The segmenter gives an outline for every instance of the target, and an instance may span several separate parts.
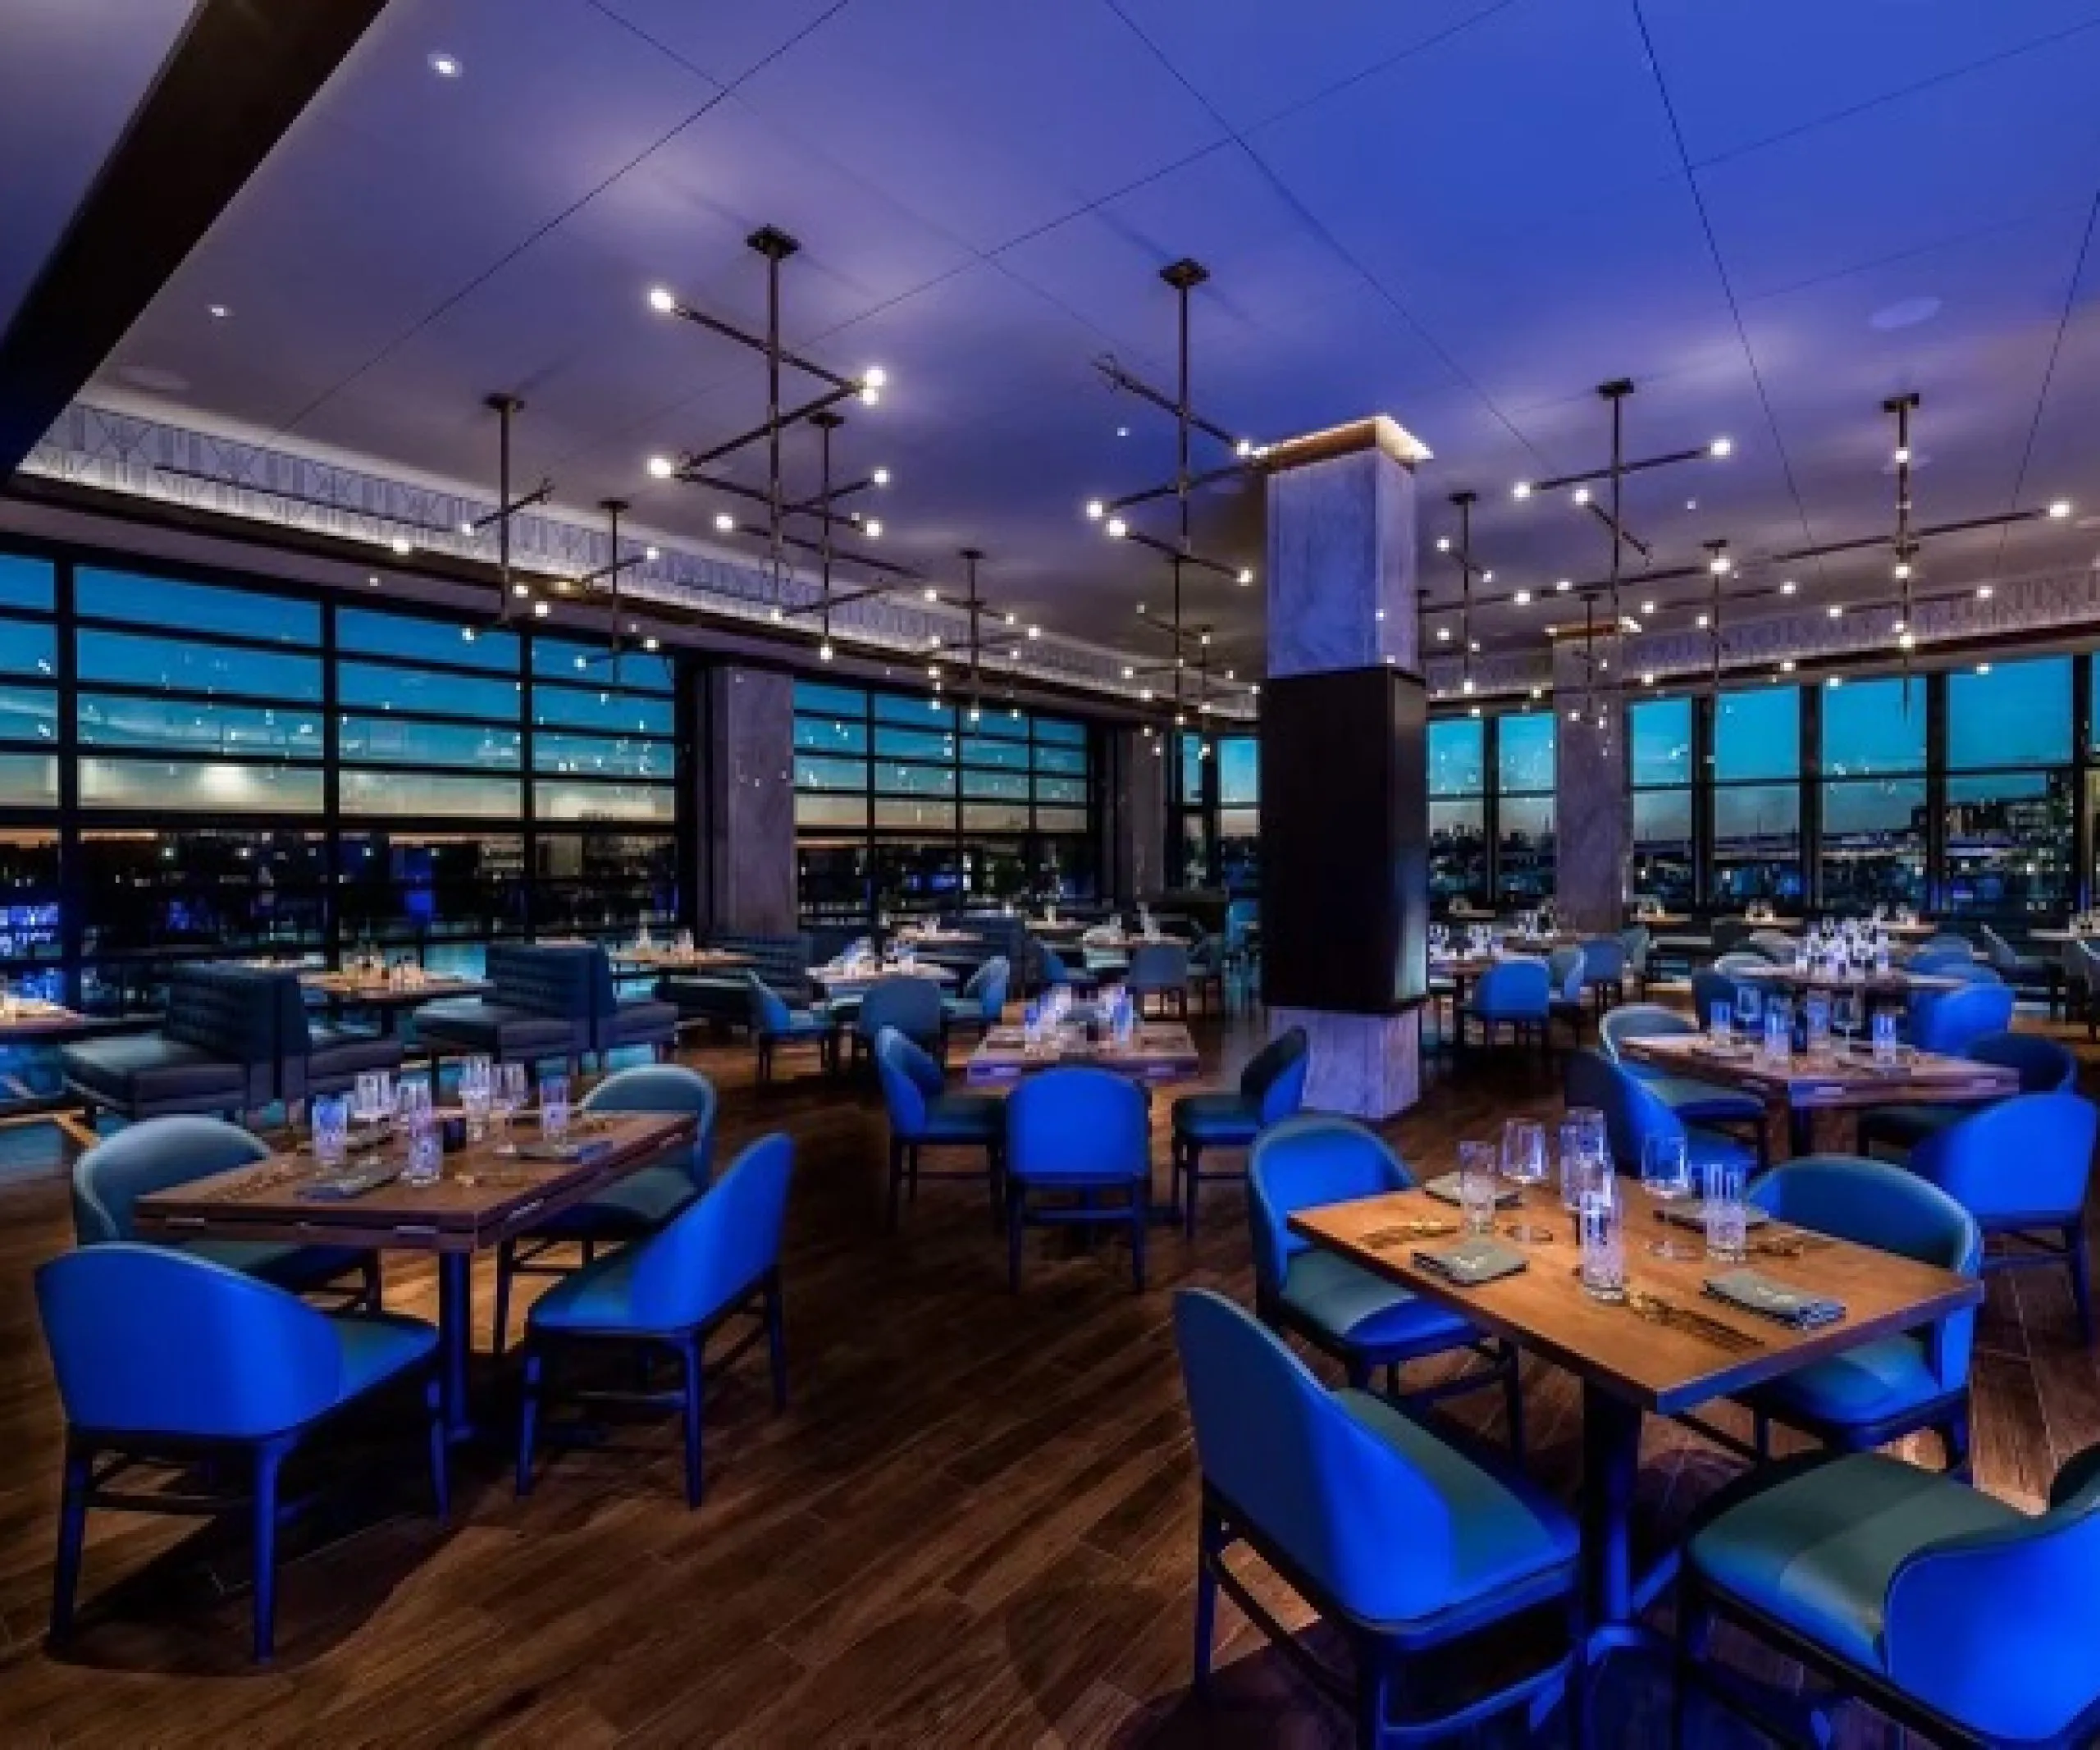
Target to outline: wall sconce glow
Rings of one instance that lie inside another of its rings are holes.
[[[677,308],[677,301],[673,293],[667,287],[657,286],[651,289],[646,295],[649,306],[659,313],[671,313]]]
[[[2069,518],[2074,508],[2070,501],[2060,500],[2051,503],[2048,508],[2048,515],[2052,519],[2060,520]]]
[[[1110,518],[1106,523],[1106,532],[1109,537],[1120,540],[1125,537],[1128,532],[1127,524],[1120,518]]]
[[[660,480],[670,478],[675,471],[675,464],[670,457],[660,455],[651,455],[646,463],[646,470],[651,477]]]
[[[1718,459],[1725,459],[1732,453],[1732,440],[1724,436],[1714,439],[1709,447],[1709,455]]]

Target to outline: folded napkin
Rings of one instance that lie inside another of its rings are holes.
[[[1797,1329],[1811,1329],[1842,1320],[1847,1311],[1842,1302],[1782,1283],[1756,1270],[1746,1268],[1728,1272],[1706,1280],[1705,1293],[1731,1305]]]
[[[1661,1218],[1673,1224],[1696,1229],[1703,1229],[1705,1222],[1705,1201],[1702,1198],[1659,1206],[1657,1213]],[[1766,1211],[1753,1204],[1746,1204],[1744,1212],[1746,1229],[1754,1229],[1768,1224],[1771,1218]]]
[[[1528,1264],[1524,1254],[1490,1236],[1469,1238],[1454,1245],[1436,1250],[1418,1250],[1411,1255],[1415,1264],[1461,1286],[1478,1286],[1523,1270]]]
[[[1422,1187],[1427,1194],[1445,1203],[1455,1205],[1461,1204],[1459,1190],[1459,1176],[1454,1169],[1426,1182]],[[1498,1190],[1496,1199],[1497,1207],[1513,1207],[1522,1201],[1522,1191],[1512,1186]]]
[[[301,1199],[331,1202],[353,1199],[390,1183],[400,1176],[400,1166],[376,1166],[364,1170],[347,1172],[314,1180],[299,1188],[295,1195]]]
[[[610,1142],[603,1140],[597,1141],[565,1140],[556,1142],[545,1140],[520,1144],[516,1149],[518,1158],[527,1160],[564,1163],[577,1163],[588,1161],[609,1151]]]

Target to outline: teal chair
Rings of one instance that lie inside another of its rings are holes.
[[[1783,1374],[1741,1396],[1753,1414],[1755,1453],[1760,1461],[1769,1456],[1769,1427],[1774,1420],[1843,1451],[1869,1451],[1924,1429],[1940,1436],[1950,1474],[1966,1474],[1969,1455],[1970,1368],[1975,1318],[1974,1309],[1956,1313],[1920,1329],[1863,1343]],[[1783,1222],[1971,1277],[1979,1274],[1983,1250],[1981,1231],[1968,1212],[1939,1189],[1900,1167],[1856,1157],[1828,1156],[1795,1158],[1752,1183],[1749,1201]]]
[[[1684,1076],[1623,1057],[1620,1048],[1625,1040],[1643,1037],[1696,1036],[1704,1030],[1694,1021],[1661,1005],[1643,1003],[1616,1007],[1600,1018],[1600,1043],[1606,1057],[1640,1079],[1686,1123],[1750,1126],[1763,1158],[1766,1109],[1762,1098],[1753,1093]]]
[[[950,1030],[962,1027],[986,1031],[998,1024],[1008,998],[1011,980],[1011,964],[1004,956],[994,956],[977,966],[957,997],[943,999],[944,1023]]]
[[[944,1070],[936,1060],[894,1028],[885,1026],[877,1037],[874,1055],[889,1125],[887,1218],[891,1229],[897,1226],[901,1197],[907,1186],[915,1201],[920,1177],[982,1178],[988,1186],[994,1226],[1000,1222],[1003,1205],[1001,1163],[1006,1125],[1005,1102],[997,1094],[947,1090]],[[980,1171],[924,1172],[920,1152],[928,1146],[984,1149],[986,1164]]]
[[[2100,1735],[2100,1447],[2087,1447],[2057,1474],[2046,1512],[2034,1517],[1949,1478],[1880,1455],[1812,1455],[1747,1476],[1710,1499],[1696,1516],[1678,1580],[1674,1744],[1708,1743],[1689,1731],[1691,1698],[1701,1690],[1784,1742],[1782,1727],[1708,1652],[1714,1627],[1732,1624],[1932,1743],[1951,1746],[2091,1746]]]
[[[775,1410],[785,1410],[788,1393],[778,1253],[792,1164],[792,1141],[778,1132],[748,1145],[707,1194],[688,1204],[669,1225],[565,1277],[535,1302],[527,1316],[516,1478],[518,1496],[528,1494],[543,1401],[553,1396],[548,1362],[559,1350],[609,1345],[645,1353],[669,1349],[681,1364],[680,1384],[667,1393],[594,1390],[590,1396],[677,1407],[682,1414],[687,1505],[697,1509],[702,1498],[702,1415],[705,1344],[734,1318],[756,1320],[714,1363],[725,1368],[763,1339],[769,1346]]]
[[[1469,1350],[1490,1364],[1486,1372],[1466,1372],[1406,1396],[1410,1403],[1426,1405],[1455,1393],[1501,1384],[1513,1452],[1523,1451],[1523,1407],[1517,1349],[1507,1341],[1492,1342],[1459,1313],[1385,1280],[1331,1250],[1312,1245],[1291,1230],[1289,1219],[1296,1210],[1413,1189],[1415,1181],[1404,1164],[1373,1131],[1350,1118],[1303,1113],[1265,1130],[1254,1145],[1250,1163],[1249,1209],[1258,1314],[1272,1329],[1294,1335],[1339,1361],[1351,1386],[1367,1389],[1377,1369],[1386,1370],[1387,1394],[1400,1399],[1399,1368],[1417,1359]]]
[[[1565,1697],[1573,1743],[1581,1743],[1584,1638],[1577,1529],[1564,1509],[1519,1473],[1451,1443],[1383,1400],[1353,1388],[1331,1393],[1280,1339],[1232,1302],[1208,1290],[1183,1290],[1176,1295],[1175,1329],[1202,1480],[1195,1617],[1194,1688],[1208,1695],[1217,1600],[1220,1589],[1321,1688],[1351,1711],[1358,1746],[1427,1743],[1522,1710],[1533,1735],[1554,1704]],[[1455,1650],[1504,1639],[1517,1620],[1557,1609],[1568,1624],[1565,1647],[1499,1670],[1500,1684],[1425,1714],[1410,1676]],[[1226,1560],[1238,1543],[1246,1544],[1347,1643],[1353,1670],[1339,1674],[1306,1648]]]
[[[2012,1069],[2019,1075],[2021,1093],[2075,1092],[2079,1067],[2074,1053],[2057,1042],[2036,1035],[2001,1032],[1985,1035],[1972,1041],[1961,1054],[1974,1062]],[[1957,1122],[1989,1102],[1970,1103],[1906,1103],[1868,1108],[1860,1114],[1857,1137],[1863,1154],[1886,1149],[1901,1156],[1924,1138]]]
[[[141,1119],[89,1149],[75,1162],[72,1175],[72,1205],[76,1240],[83,1246],[137,1240],[135,1206],[145,1195],[266,1159],[271,1149],[250,1131],[216,1117],[196,1114],[174,1114]],[[379,1254],[372,1250],[276,1241],[253,1241],[210,1237],[182,1241],[180,1249],[295,1293],[336,1293],[345,1296],[344,1305],[381,1310],[382,1281]]]
[[[2061,1267],[2067,1270],[2084,1341],[2092,1347],[2095,1330],[2084,1217],[2096,1132],[2094,1105],[2075,1094],[2059,1092],[2014,1095],[1924,1138],[1910,1152],[1909,1168],[1945,1191],[1975,1218],[1987,1241],[1996,1238],[2001,1244],[1983,1259],[1984,1272],[2016,1268]]]
[[[437,1332],[429,1324],[399,1316],[322,1313],[285,1290],[206,1257],[157,1246],[112,1240],[57,1257],[38,1268],[34,1285],[42,1327],[66,1419],[65,1458],[50,1634],[60,1644],[72,1633],[88,1513],[94,1507],[221,1516],[244,1510],[250,1520],[253,1549],[253,1653],[259,1662],[273,1653],[277,1528],[289,1510],[279,1498],[283,1465],[322,1423],[393,1386],[420,1385],[429,1420],[429,1455],[438,1518],[447,1514],[446,1444],[436,1378]],[[235,1496],[121,1487],[120,1479],[143,1464],[191,1473],[201,1462],[208,1486],[230,1460],[244,1471],[248,1492]]]
[[[1693,1173],[1709,1163],[1732,1162],[1748,1168],[1755,1164],[1754,1151],[1734,1138],[1686,1124],[1647,1082],[1596,1051],[1583,1049],[1573,1053],[1567,1061],[1563,1078],[1567,1106],[1592,1108],[1604,1114],[1608,1142],[1617,1172],[1637,1177],[1641,1172],[1646,1140],[1651,1135],[1682,1138]]]
[[[1296,1113],[1303,1103],[1310,1064],[1308,1038],[1303,1026],[1285,1029],[1251,1058],[1243,1069],[1235,1091],[1192,1094],[1175,1100],[1171,1109],[1172,1196],[1183,1208],[1186,1235],[1194,1236],[1205,1149],[1249,1148],[1265,1128]],[[1214,1168],[1207,1175],[1212,1181],[1244,1177],[1244,1173],[1221,1172]]]
[[[795,1009],[756,972],[746,972],[749,1025],[757,1052],[757,1083],[762,1086],[771,1081],[774,1055],[782,1046],[803,1044],[815,1046],[820,1067],[828,1071],[836,1066],[837,1017],[822,1005]]]
[[[1005,1159],[1010,1291],[1019,1290],[1024,1228],[1029,1225],[1113,1225],[1126,1227],[1130,1236],[1134,1288],[1142,1293],[1145,1282],[1145,1241],[1150,1215],[1150,1126],[1147,1097],[1139,1085],[1111,1071],[1089,1066],[1052,1068],[1025,1079],[1007,1097]]]
[[[520,1234],[504,1240],[498,1247],[493,1328],[493,1350],[500,1357],[507,1345],[513,1284],[517,1275],[564,1276],[568,1268],[543,1261],[556,1248],[576,1245],[582,1264],[591,1264],[600,1246],[625,1243],[659,1230],[707,1189],[711,1178],[718,1101],[713,1085],[696,1070],[676,1064],[648,1064],[618,1071],[596,1086],[581,1103],[583,1112],[692,1115],[696,1126],[694,1141],[675,1158],[623,1177],[588,1199]]]

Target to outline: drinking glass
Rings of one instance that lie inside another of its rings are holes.
[[[1729,1043],[1732,1035],[1733,1009],[1728,1002],[1716,999],[1709,1006],[1708,1028],[1710,1036],[1714,1044],[1723,1047]]]
[[[469,1058],[463,1066],[459,1081],[459,1099],[465,1117],[468,1140],[478,1143],[486,1137],[491,1102],[491,1064],[486,1057]]]
[[[1580,1250],[1579,1276],[1582,1287],[1591,1298],[1609,1302],[1621,1301],[1625,1296],[1627,1279],[1623,1207],[1607,1177],[1584,1193],[1576,1217]]]
[[[412,1113],[409,1125],[409,1143],[407,1158],[401,1176],[404,1184],[421,1186],[436,1184],[441,1176],[442,1148],[436,1117],[427,1104]]]
[[[1573,1108],[1559,1129],[1559,1173],[1563,1208],[1572,1215],[1578,1211],[1583,1194],[1600,1175],[1607,1171],[1606,1158],[1598,1139],[1602,1115],[1591,1108]]]
[[[1643,1188],[1668,1210],[1669,1206],[1690,1195],[1692,1190],[1685,1136],[1652,1134],[1643,1139],[1641,1172]],[[1673,1226],[1665,1219],[1662,1236],[1651,1243],[1648,1250],[1657,1257],[1668,1259],[1687,1259],[1697,1257],[1696,1250],[1676,1241]]]
[[[1740,983],[1735,988],[1735,1011],[1739,1034],[1746,1042],[1755,1043],[1763,1011],[1763,999],[1760,992],[1747,983]]]
[[[1709,1162],[1702,1169],[1703,1211],[1707,1257],[1719,1263],[1742,1263],[1746,1254],[1746,1168],[1740,1162]]]
[[[1463,1140],[1459,1146],[1459,1193],[1467,1232],[1477,1236],[1491,1232],[1499,1189],[1496,1150],[1491,1143]]]
[[[1526,1196],[1517,1220],[1506,1231],[1509,1237],[1527,1244],[1548,1244],[1553,1237],[1551,1230],[1523,1219],[1532,1188],[1543,1183],[1547,1173],[1547,1161],[1544,1126],[1534,1120],[1513,1118],[1506,1121],[1501,1144],[1500,1172]]]
[[[1877,1064],[1884,1066],[1894,1063],[1897,1060],[1899,1044],[1897,1035],[1897,1017],[1892,1011],[1885,1008],[1876,1011],[1872,1017],[1871,1029],[1874,1059]]]
[[[1784,1065],[1792,1056],[1792,1039],[1790,1019],[1783,1005],[1775,1003],[1768,1008],[1764,1018],[1763,1037],[1763,1054],[1769,1065]]]
[[[509,1140],[515,1113],[523,1108],[526,1097],[526,1081],[523,1064],[500,1062],[492,1066],[491,1085],[491,1111],[499,1153],[514,1153],[514,1145]]]
[[[385,1071],[359,1072],[355,1080],[354,1100],[354,1115],[358,1123],[368,1126],[380,1124],[390,1117],[393,1111],[393,1094],[390,1073]]]
[[[1838,993],[1833,1000],[1831,1014],[1832,1025],[1843,1036],[1845,1053],[1849,1056],[1852,1049],[1852,1037],[1860,1026],[1861,1013],[1861,998],[1858,992],[1848,989]]]
[[[317,1164],[326,1168],[339,1166],[347,1154],[350,1103],[340,1096],[327,1096],[315,1099],[312,1105],[313,1149]]]
[[[566,1138],[569,1125],[570,1112],[568,1076],[558,1074],[542,1077],[539,1085],[539,1106],[542,1137],[549,1142],[559,1143]]]
[[[428,1117],[431,1111],[431,1085],[427,1073],[404,1074],[396,1087],[395,1113],[397,1128],[405,1134],[412,1134],[418,1117]]]
[[[1829,996],[1822,993],[1811,993],[1805,999],[1803,1008],[1805,1021],[1806,1055],[1814,1062],[1827,1062],[1830,1056],[1833,1004]]]

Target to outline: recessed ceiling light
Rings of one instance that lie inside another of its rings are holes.
[[[1796,669],[1796,661],[1792,659],[1784,659],[1779,665],[1782,673],[1792,674]]]
[[[660,647],[660,639],[653,635],[643,638],[643,647],[646,651],[651,653],[656,652]]]
[[[1641,612],[1645,615],[1653,615],[1658,611],[1656,604],[1653,600],[1642,602]]]
[[[1437,550],[1440,552],[1447,552],[1450,551],[1451,542],[1449,537],[1439,537],[1436,543]]]
[[[1572,589],[1572,579],[1563,578],[1557,581],[1555,586],[1556,592],[1567,592]]]
[[[1980,662],[1976,665],[1975,671],[1979,675],[1988,675],[1991,672],[1992,665],[1988,662]]]
[[[1901,636],[1898,640],[1899,647],[1907,651],[1914,647],[1916,641],[1915,634],[1906,630]]]
[[[1250,569],[1242,568],[1236,574],[1236,583],[1241,586],[1249,586],[1253,580],[1253,573]]]
[[[1834,689],[1843,684],[1842,676],[1833,675],[1827,679],[1825,684],[1827,688]]]
[[[1732,453],[1732,440],[1726,436],[1721,436],[1714,440],[1709,445],[1709,455],[1718,459],[1725,459]]]
[[[2048,508],[2048,514],[2052,519],[2065,519],[2071,514],[2073,506],[2070,501],[2059,500],[2051,503]]]
[[[1513,599],[1517,605],[1525,605],[1529,604],[1532,599],[1530,591],[1523,589],[1520,589],[1516,592]]]
[[[1701,629],[1706,629],[1710,624],[1710,619],[1707,614],[1702,613],[1697,615],[1696,621],[1696,627]]]
[[[1530,689],[1529,697],[1535,701],[1540,699],[1543,697],[1543,688],[1538,686],[1534,686]]]
[[[514,596],[522,599],[527,597],[531,593],[529,586],[523,582],[518,582],[513,583],[512,591]]]
[[[660,313],[669,313],[675,311],[677,305],[675,295],[667,288],[660,286],[651,289],[646,295],[647,302],[651,308]]]
[[[645,563],[652,564],[657,563],[661,556],[660,549],[652,545],[645,546],[643,555]]]
[[[463,65],[456,57],[445,52],[433,52],[427,58],[427,64],[431,71],[441,78],[450,80],[460,77],[463,71]]]
[[[535,618],[547,618],[550,613],[550,605],[545,598],[534,601],[532,610]]]
[[[215,320],[226,320],[232,313],[229,306],[221,304],[213,303],[207,307],[209,316]]]
[[[1942,300],[1933,295],[1917,295],[1897,301],[1874,313],[1869,318],[1869,327],[1881,331],[1890,331],[1917,325],[1933,318],[1942,307]]]
[[[1687,512],[1697,511],[1698,505],[1696,499],[1688,499],[1685,503],[1685,508]]]
[[[1130,428],[1126,426],[1119,426],[1116,427],[1115,435],[1119,438],[1127,438],[1130,434]]]
[[[1573,502],[1578,506],[1586,505],[1590,503],[1591,496],[1589,488],[1586,487],[1577,487],[1572,494]]]
[[[1990,600],[1993,595],[1993,587],[1988,583],[1979,587],[1976,592],[1978,598],[1983,600]]]
[[[1827,610],[1828,617],[1834,619],[1842,617],[1844,609],[1842,604],[1832,604]]]
[[[1655,683],[1655,676],[1653,672],[1644,672],[1641,676],[1641,681],[1644,685],[1652,687]]]
[[[1107,534],[1112,538],[1119,539],[1124,538],[1128,531],[1126,523],[1121,518],[1109,518],[1105,526]]]
[[[651,456],[646,462],[646,470],[652,477],[667,480],[675,471],[675,465],[671,458],[661,455]]]
[[[1513,496],[1519,500],[1527,499],[1531,496],[1533,489],[1531,482],[1521,481],[1515,483],[1512,488]]]
[[[413,543],[405,536],[396,536],[389,541],[390,547],[396,555],[405,555],[413,551]]]
[[[381,578],[376,574],[368,574],[366,581],[368,587],[379,588],[381,583]]]
[[[887,386],[887,370],[879,365],[868,367],[863,372],[861,381],[865,389],[879,390]]]

